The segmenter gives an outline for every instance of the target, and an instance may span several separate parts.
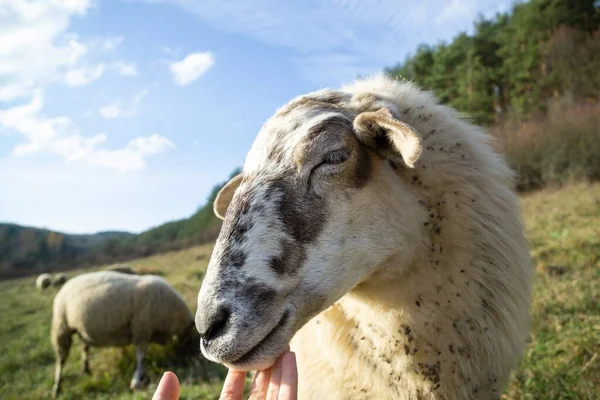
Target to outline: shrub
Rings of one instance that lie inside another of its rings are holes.
[[[506,155],[509,162],[518,174],[517,189],[522,192],[548,186],[560,186],[573,181],[591,182],[600,180],[600,103],[591,100],[575,103],[570,98],[566,97],[551,103],[546,117],[535,116],[514,130],[514,122],[505,124],[503,127],[494,129],[494,134],[499,138],[500,148]]]

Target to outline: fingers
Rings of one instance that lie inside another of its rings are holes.
[[[249,400],[263,400],[266,398],[270,380],[271,376],[271,369],[266,369],[268,370],[257,371],[251,386],[250,391]]]
[[[242,399],[243,394],[246,371],[242,371],[234,370],[230,369],[226,377],[222,391],[219,400],[238,400]]]
[[[295,353],[287,351],[283,356],[282,361],[282,373],[281,384],[279,390],[279,399],[288,400],[297,400],[298,380],[298,374]]]
[[[275,363],[271,368],[271,375],[268,389],[267,393],[266,400],[277,400],[279,396],[279,390],[281,382],[282,374],[282,360],[283,356],[280,356]]]
[[[297,400],[298,376],[295,353],[288,351],[278,358],[273,366],[269,369],[257,372],[252,383],[249,400],[259,399],[262,400]],[[231,370],[230,368],[226,377],[221,394],[220,400],[241,400],[243,395],[246,371]],[[154,394],[152,400],[179,400],[180,386],[177,376],[172,372],[166,371],[163,375]]]
[[[178,379],[176,375],[172,372],[166,371],[163,375],[159,383],[152,400],[178,400],[180,392],[180,387]]]

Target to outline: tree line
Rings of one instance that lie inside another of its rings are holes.
[[[442,42],[436,45],[419,45],[414,53],[398,64],[384,70],[389,76],[412,81],[436,94],[442,102],[457,109],[474,122],[484,125],[496,139],[497,148],[504,153],[517,175],[516,189],[523,192],[551,185],[560,185],[575,181],[600,181],[600,34],[600,0],[532,0],[515,4],[509,12],[496,14],[492,19],[480,17],[475,21],[472,34],[461,33],[448,43]]]
[[[499,13],[490,19],[480,17],[474,24],[474,34],[461,33],[449,43],[443,42],[433,46],[419,45],[415,53],[396,66],[386,69],[388,75],[414,81],[426,88],[434,91],[442,101],[465,113],[479,123],[487,125],[500,122],[508,113],[522,118],[546,111],[550,99],[568,94],[578,99],[597,98],[600,93],[600,17],[598,1],[588,0],[532,0],[526,3],[517,3],[509,13]]]

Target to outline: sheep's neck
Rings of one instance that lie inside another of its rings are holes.
[[[420,381],[425,392],[439,390],[440,386],[447,390],[457,390],[475,393],[483,390],[494,395],[498,393],[499,386],[498,377],[490,371],[486,381],[471,382],[470,372],[481,356],[478,349],[484,348],[487,329],[497,329],[487,318],[477,317],[476,308],[481,306],[482,290],[471,278],[468,252],[457,247],[442,263],[431,263],[427,256],[417,260],[417,264],[395,279],[378,279],[376,283],[367,283],[356,288],[316,318],[317,332],[320,342],[336,348],[334,354],[346,353],[344,357],[327,360],[337,369],[342,370],[347,367],[341,363],[356,363],[357,358],[364,368],[370,368],[378,383],[372,387],[401,387],[403,382]],[[360,372],[360,366],[353,368]]]
[[[441,288],[433,282],[430,287],[414,284],[425,279],[432,281],[431,273],[422,268],[417,268],[414,272],[403,278],[393,280],[388,284],[367,285],[358,287],[316,318],[317,329],[322,336],[321,341],[336,347],[336,352],[347,352],[347,356],[339,359],[350,363],[359,358],[365,368],[371,367],[373,372],[377,372],[380,386],[396,387],[411,374],[416,374],[429,390],[433,390],[440,384],[442,368],[445,372],[453,371],[457,373],[453,358],[454,353],[462,349],[458,344],[450,349],[441,335],[450,335],[455,314],[461,308],[448,301],[450,294],[447,289]],[[337,368],[347,368],[343,365],[336,365]]]

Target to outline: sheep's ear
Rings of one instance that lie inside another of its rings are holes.
[[[358,115],[354,121],[354,128],[358,137],[364,144],[377,150],[380,154],[385,155],[391,151],[399,152],[408,167],[413,168],[422,153],[422,138],[420,133],[413,127],[395,118],[388,108],[382,108],[377,111],[364,112]]]
[[[239,174],[234,177],[227,183],[223,186],[217,195],[215,200],[213,204],[213,209],[215,214],[219,219],[224,220],[226,211],[230,204],[234,194],[236,190],[240,184],[243,176]]]

